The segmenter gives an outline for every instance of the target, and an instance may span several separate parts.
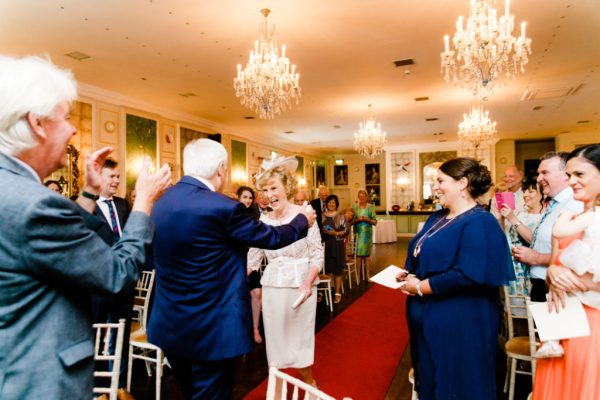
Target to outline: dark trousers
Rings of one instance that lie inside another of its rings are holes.
[[[231,399],[232,394],[234,367],[234,358],[214,361],[194,361],[186,359],[171,354],[165,353],[166,356],[180,384],[185,400],[202,400],[206,399],[215,400],[227,400]]]
[[[546,295],[548,292],[545,281],[546,280],[534,278],[530,278],[531,285],[531,289],[530,296],[532,302],[546,302],[547,300]]]

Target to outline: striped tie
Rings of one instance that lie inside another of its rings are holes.
[[[540,226],[541,226],[554,207],[558,202],[556,200],[552,199],[549,204],[546,208],[540,220],[533,233],[530,248],[533,248],[536,242],[537,237]]]
[[[112,200],[104,200],[104,202],[108,205],[110,218],[111,220],[112,230],[116,239],[118,240],[120,238],[120,234],[115,211]]]

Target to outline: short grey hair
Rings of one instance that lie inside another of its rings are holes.
[[[559,161],[559,168],[562,172],[566,170],[566,165],[569,153],[560,151],[549,151],[551,152],[547,152],[540,157],[540,161],[543,161],[548,160],[553,158],[557,158]]]
[[[37,143],[27,119],[27,115],[31,113],[41,117],[53,117],[53,110],[62,102],[71,102],[77,98],[77,85],[70,70],[60,69],[48,60],[32,56],[20,58],[5,56],[0,56],[0,152],[10,155],[16,155],[25,150],[35,147]]]
[[[227,153],[223,145],[213,140],[203,138],[192,141],[185,146],[183,154],[183,166],[184,174],[195,177],[199,177],[205,179],[209,179],[213,177],[222,163],[227,168],[228,157]]]

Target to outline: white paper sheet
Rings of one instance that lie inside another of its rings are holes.
[[[370,281],[390,288],[397,289],[405,285],[407,283],[404,281],[400,282],[396,281],[396,277],[401,271],[405,270],[394,265],[391,265],[377,274],[371,277]]]
[[[529,305],[541,341],[554,340],[569,338],[588,336],[590,335],[590,330],[586,314],[580,300],[576,297],[567,297],[566,302],[566,308],[562,309],[559,313],[554,312],[550,313],[546,302],[542,303],[533,303]]]

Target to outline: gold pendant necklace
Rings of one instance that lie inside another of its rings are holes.
[[[434,235],[454,220],[455,217],[452,218],[447,220],[446,221],[441,227],[428,236],[429,232],[431,231],[439,225],[444,220],[443,218],[436,222],[432,227],[428,229],[425,233],[417,242],[413,251],[413,255],[416,259],[420,253],[423,242]]]

